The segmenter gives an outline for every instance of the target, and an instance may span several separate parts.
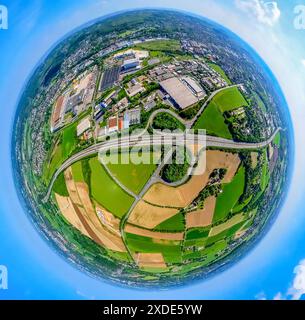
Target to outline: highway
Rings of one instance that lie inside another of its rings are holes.
[[[60,174],[74,163],[92,155],[100,153],[100,154],[105,153],[109,150],[118,149],[125,149],[135,147],[147,147],[155,145],[182,146],[194,145],[196,141],[196,137],[200,137],[200,141],[205,141],[205,148],[212,147],[235,150],[249,150],[263,148],[270,144],[281,129],[279,127],[272,135],[270,138],[262,142],[256,143],[235,142],[235,141],[212,136],[207,135],[203,136],[196,136],[187,133],[183,134],[172,134],[159,132],[158,135],[150,136],[143,133],[139,135],[133,135],[102,142],[95,144],[80,152],[72,156],[62,164],[55,173],[50,183],[47,194],[44,200],[45,202],[49,200],[54,183]]]

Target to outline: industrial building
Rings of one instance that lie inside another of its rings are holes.
[[[191,90],[189,85],[188,85],[183,81],[176,77],[174,77],[160,82],[161,89],[169,95],[169,99],[176,107],[180,109],[184,109],[195,104],[200,100],[194,93],[192,89]]]
[[[181,80],[193,93],[196,97],[200,100],[206,97],[207,95],[203,88],[193,79],[189,77],[182,77]]]
[[[106,70],[105,71],[102,77],[100,88],[101,93],[102,92],[114,86],[119,81],[119,77],[121,68],[120,66],[115,66],[111,68]]]
[[[123,64],[122,69],[124,71],[129,71],[133,69],[141,67],[140,66],[140,61],[137,59],[127,59],[129,60],[125,60]]]
[[[90,117],[87,117],[81,121],[77,127],[77,134],[78,138],[80,136],[84,133],[91,128],[91,124]]]

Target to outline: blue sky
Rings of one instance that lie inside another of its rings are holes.
[[[295,6],[303,1],[277,0],[267,7],[267,1],[257,0],[153,0],[124,0],[118,1],[108,0],[59,0],[55,2],[50,0],[12,1],[0,0],[0,5],[6,5],[9,10],[9,30],[0,30],[0,105],[2,116],[0,143],[1,147],[0,198],[0,265],[7,265],[9,273],[9,290],[0,290],[0,298],[29,299],[95,299],[183,299],[187,298],[200,299],[292,299],[298,299],[305,291],[305,251],[303,244],[305,240],[305,205],[303,198],[305,187],[305,172],[304,168],[305,156],[303,126],[305,115],[305,66],[302,62],[305,58],[305,49],[304,44],[305,30],[296,30],[293,23]],[[295,169],[292,185],[284,207],[269,233],[249,255],[228,270],[210,280],[177,290],[141,292],[130,289],[122,289],[93,279],[74,268],[54,252],[38,234],[20,206],[14,189],[10,164],[10,139],[13,117],[17,101],[23,86],[35,65],[54,43],[74,28],[92,19],[120,10],[152,6],[181,9],[205,16],[227,27],[249,43],[262,57],[270,67],[279,81],[289,105],[295,132],[296,152]]]

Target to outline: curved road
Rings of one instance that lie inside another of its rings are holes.
[[[55,181],[61,173],[75,163],[89,156],[103,152],[107,152],[108,150],[122,148],[128,148],[137,146],[141,147],[154,145],[152,143],[159,144],[154,140],[152,140],[152,136],[147,135],[128,136],[103,142],[93,145],[82,151],[74,155],[64,162],[54,175],[50,183],[47,194],[44,200],[46,202],[49,198]],[[222,138],[207,135],[201,137],[206,139],[206,143],[205,147],[215,147],[235,150],[244,149],[257,149],[265,147],[271,143],[276,135],[282,128],[278,128],[268,140],[257,143],[251,143],[237,142]],[[175,138],[174,145],[184,146],[194,144],[194,134],[169,134],[160,132],[158,140],[163,145],[173,145],[173,138]]]
[[[188,144],[194,144],[194,135],[190,133],[179,134],[177,133],[165,133],[161,131],[154,130],[155,135],[153,141],[151,136],[147,135],[147,131],[156,116],[160,113],[168,113],[184,124],[187,130],[193,126],[208,104],[217,94],[227,89],[241,86],[241,84],[224,87],[224,88],[214,91],[202,106],[192,120],[185,120],[173,111],[169,109],[158,109],[151,114],[145,129],[136,135],[133,135],[114,139],[94,144],[86,149],[72,156],[62,164],[60,168],[55,172],[49,185],[47,194],[43,201],[45,202],[49,200],[54,183],[60,174],[74,163],[92,155],[107,151],[111,149],[128,148],[135,146],[150,146],[154,144],[173,145],[173,140],[176,140],[174,144],[186,146]],[[270,144],[273,140],[275,136],[282,128],[278,128],[268,140],[258,143],[245,143],[207,135],[203,136],[198,135],[203,139],[206,139],[205,147],[215,147],[229,149],[255,149],[262,148]],[[135,196],[131,192],[126,190],[130,195]],[[116,182],[122,187],[121,183]]]

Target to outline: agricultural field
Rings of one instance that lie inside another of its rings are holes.
[[[205,110],[199,118],[195,125],[194,129],[205,129],[209,135],[213,135],[229,139],[232,139],[232,136],[225,121],[225,119],[222,114],[217,104],[213,101],[209,103]]]
[[[73,177],[76,182],[81,182],[85,181],[85,179],[83,173],[83,169],[82,162],[80,161],[72,165],[72,169]]]
[[[92,197],[99,203],[102,205],[116,216],[120,218],[126,213],[132,204],[134,200],[131,196],[126,193],[122,188],[117,185],[111,177],[110,177],[97,158],[93,158],[89,160],[91,172],[91,184],[90,188]],[[120,201],[117,200],[120,199]]]
[[[77,123],[74,123],[63,130],[62,137],[62,155],[63,159],[67,159],[69,157],[76,147],[78,142],[77,135]]]
[[[155,41],[151,41],[140,44],[136,46],[136,48],[144,50],[154,51],[169,52],[177,52],[181,51],[181,49],[180,42],[176,40],[157,40]]]
[[[289,127],[282,118],[281,94],[264,73],[264,68],[256,65],[258,61],[232,38],[209,22],[171,12],[153,11],[126,13],[99,21],[55,48],[33,77],[20,105],[15,137],[16,178],[28,207],[33,209],[32,218],[51,243],[73,263],[99,277],[125,285],[144,288],[153,287],[162,288],[209,276],[218,269],[231,264],[243,254],[241,247],[256,239],[280,205],[287,177],[289,154]],[[206,148],[186,134],[186,143],[194,157],[194,161],[181,145],[181,135],[160,133],[162,144],[151,139],[151,146],[145,133],[152,137],[156,130],[177,130],[183,131],[205,129],[209,136]],[[173,144],[171,163],[159,162],[167,156],[170,136]],[[143,132],[131,141],[128,134],[135,133],[139,129]],[[184,155],[184,161],[177,161],[177,155]],[[273,132],[279,132],[270,144]],[[167,80],[174,85],[166,86]],[[87,50],[81,51],[80,44]]]
[[[281,133],[280,132],[278,133],[277,134],[274,139],[273,143],[279,148],[281,143]]]
[[[156,169],[157,165],[151,162],[147,164],[137,164],[133,163],[132,159],[132,155],[127,155],[126,159],[129,164],[123,164],[122,157],[121,155],[113,155],[112,157],[117,160],[118,164],[114,164],[110,156],[108,159],[110,160],[107,166],[113,175],[117,179],[130,190],[136,194],[139,194],[145,185]],[[149,158],[146,159],[153,159],[153,154],[148,153],[143,155],[143,160],[145,156]]]
[[[48,184],[50,181],[53,175],[60,166],[62,163],[62,146],[60,145],[56,145],[55,149],[54,149],[49,162],[45,164],[44,169],[43,177],[46,183]]]
[[[182,259],[182,250],[181,245],[179,241],[166,241],[165,243],[161,243],[155,242],[152,238],[126,233],[127,244],[131,251],[135,253],[161,253],[163,256],[165,262],[170,264],[177,263],[181,263]]]
[[[233,110],[243,106],[247,106],[249,104],[248,103],[237,87],[232,87],[234,88],[229,88],[217,94],[213,100],[214,103],[218,106],[219,110],[223,113],[227,111]]]
[[[155,230],[153,231],[160,231],[175,232],[184,231],[185,229],[184,217],[182,213],[180,211],[179,213],[161,223],[153,229]]]
[[[224,220],[238,201],[240,197],[243,193],[245,184],[245,171],[244,167],[241,167],[231,183],[227,184],[223,186],[223,192],[218,196],[215,211],[214,217],[213,221],[216,222]]]

